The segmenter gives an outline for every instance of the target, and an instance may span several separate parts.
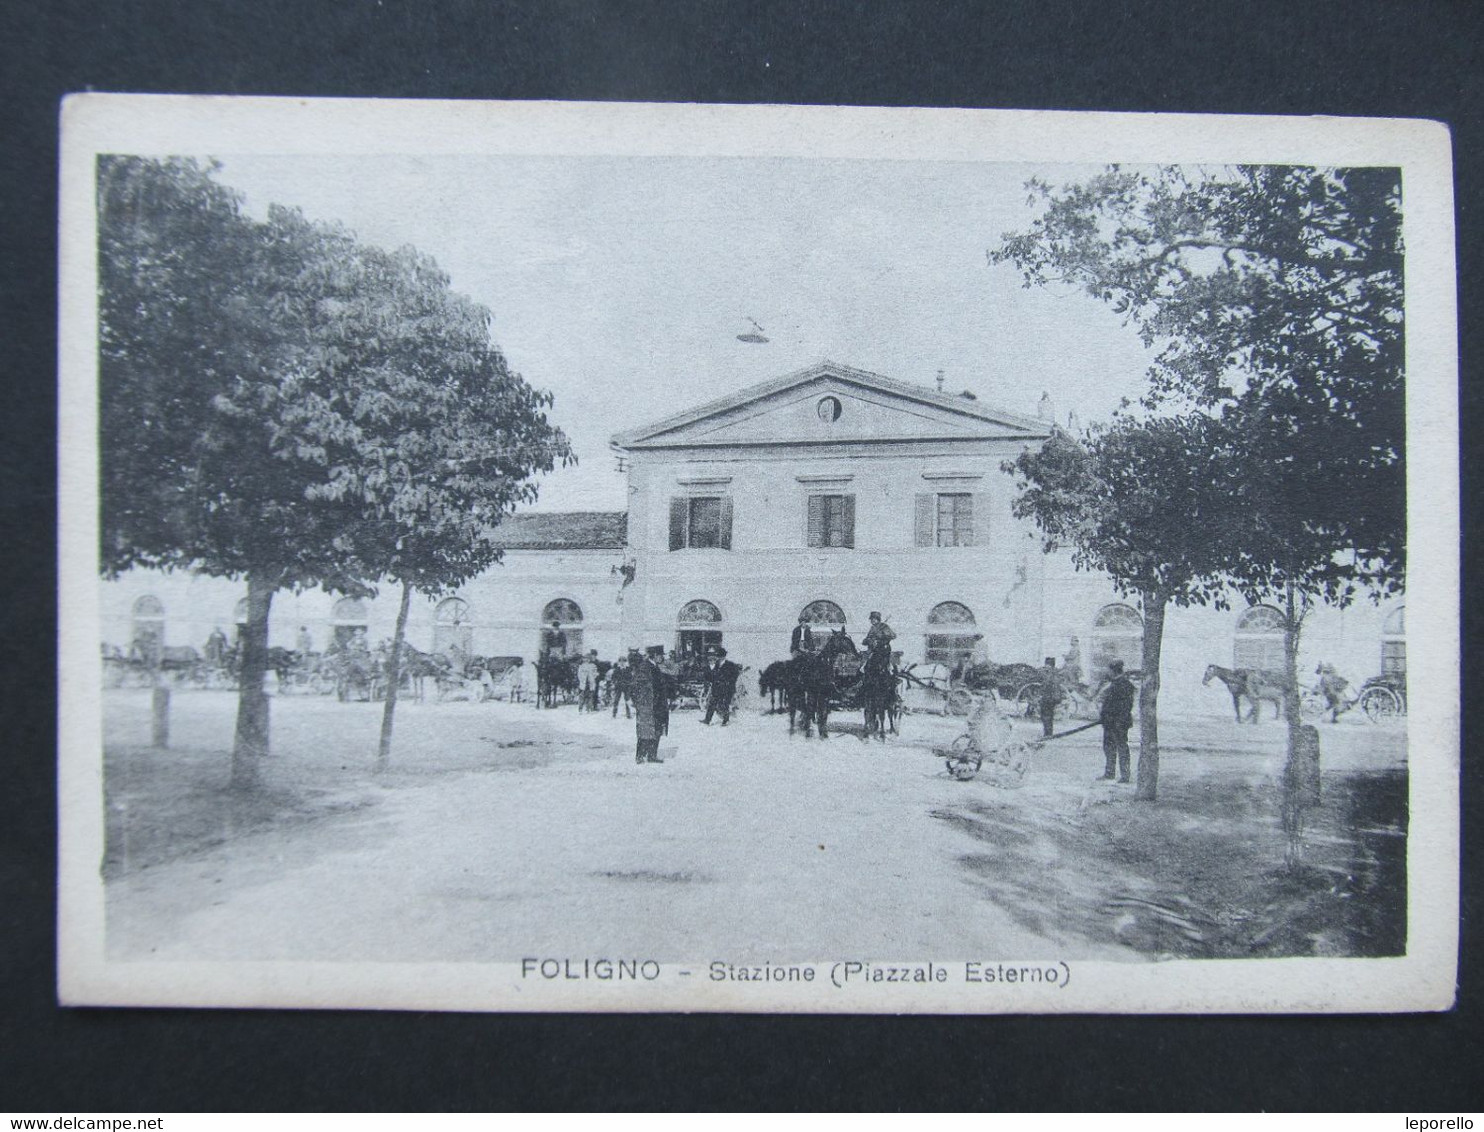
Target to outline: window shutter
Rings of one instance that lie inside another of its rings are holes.
[[[920,547],[930,547],[933,543],[935,496],[929,493],[916,494],[915,505],[915,546]]]
[[[965,501],[965,511],[961,544],[965,546],[974,546],[987,545],[989,498],[985,493],[972,493]]]
[[[670,501],[669,549],[673,551],[683,548],[686,544],[686,538],[687,500],[683,497],[672,497]]]
[[[824,545],[824,497],[817,495],[809,495],[807,502],[807,545],[811,547],[820,547]]]
[[[852,549],[855,545],[854,533],[855,525],[855,496],[852,494],[843,496],[843,537],[842,546]]]
[[[720,505],[720,519],[719,548],[730,551],[732,544],[733,501],[730,495],[721,496]]]

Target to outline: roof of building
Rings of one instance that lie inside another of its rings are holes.
[[[995,427],[1004,434],[1029,439],[1044,439],[1049,433],[1049,424],[1045,421],[1009,412],[959,394],[949,394],[824,359],[811,366],[747,388],[665,419],[618,434],[611,439],[618,448],[640,447],[663,442],[666,437],[706,419],[732,413],[749,405],[812,383],[830,382],[876,393],[899,402],[913,403],[962,420],[966,418]]]
[[[616,550],[625,547],[627,532],[627,512],[574,511],[570,512],[523,512],[507,516],[498,527],[496,544],[507,550],[574,550],[583,549]]]

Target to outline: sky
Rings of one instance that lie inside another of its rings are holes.
[[[990,266],[985,252],[1033,217],[1024,183],[1035,174],[1058,184],[1097,171],[1091,167],[919,161],[746,158],[448,156],[216,156],[222,181],[244,193],[249,213],[261,216],[272,202],[301,208],[311,219],[342,222],[367,243],[388,247],[410,244],[435,258],[459,291],[492,309],[494,341],[528,382],[555,395],[551,418],[569,435],[580,463],[541,478],[538,510],[623,510],[627,492],[608,443],[611,436],[827,359],[931,388],[940,369],[948,392],[971,390],[988,405],[1031,416],[1046,391],[1062,424],[1072,410],[1083,425],[1106,418],[1122,399],[1140,397],[1150,356],[1133,330],[1102,304],[1067,287],[1025,289],[1013,266]],[[769,342],[749,345],[736,337],[752,330],[751,318],[762,326]]]

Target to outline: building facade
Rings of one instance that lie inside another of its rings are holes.
[[[1139,668],[1144,620],[1136,599],[1119,595],[1105,577],[1074,570],[1066,555],[1043,553],[1035,528],[1011,515],[1014,484],[1001,465],[1050,436],[1050,421],[1003,412],[976,401],[826,362],[612,438],[628,469],[628,513],[526,513],[503,525],[504,562],[452,596],[414,603],[408,635],[414,646],[433,652],[457,644],[467,655],[535,657],[543,624],[560,621],[572,652],[594,649],[607,659],[627,647],[657,644],[686,653],[721,644],[741,664],[757,669],[787,656],[791,630],[803,616],[818,634],[842,626],[859,642],[873,610],[885,615],[906,662],[956,664],[965,659],[1037,663],[1045,656],[1072,657],[1090,680],[1114,658]],[[1162,701],[1174,710],[1230,710],[1222,690],[1200,682],[1206,666],[1282,668],[1281,613],[1237,602],[1239,609],[1169,610],[1164,643]],[[242,588],[221,580],[138,571],[104,586],[104,641],[125,646],[143,633],[199,648],[214,627],[226,628],[242,617]],[[1404,606],[1361,602],[1345,610],[1318,608],[1305,623],[1301,666],[1333,663],[1353,679],[1405,672]],[[293,648],[303,632],[318,649],[362,627],[373,641],[392,635],[397,594],[385,592],[368,601],[317,593],[275,596],[269,643]]]

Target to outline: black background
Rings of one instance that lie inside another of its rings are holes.
[[[814,103],[1428,117],[1452,126],[1457,184],[1464,437],[1464,531],[1476,530],[1479,408],[1481,79],[1484,5],[1464,2],[1245,2],[897,4],[317,2],[14,1],[0,5],[4,131],[0,147],[4,411],[0,415],[0,533],[5,538],[0,595],[0,995],[0,1110],[87,1111],[572,1108],[827,1108],[1479,1110],[1478,871],[1478,770],[1472,721],[1464,724],[1465,873],[1460,1008],[1445,1015],[1390,1018],[852,1018],[525,1016],[58,1009],[54,1003],[55,213],[58,99],[72,90],[344,96]],[[1465,642],[1477,640],[1479,616],[1467,598],[1480,543],[1465,535]]]

